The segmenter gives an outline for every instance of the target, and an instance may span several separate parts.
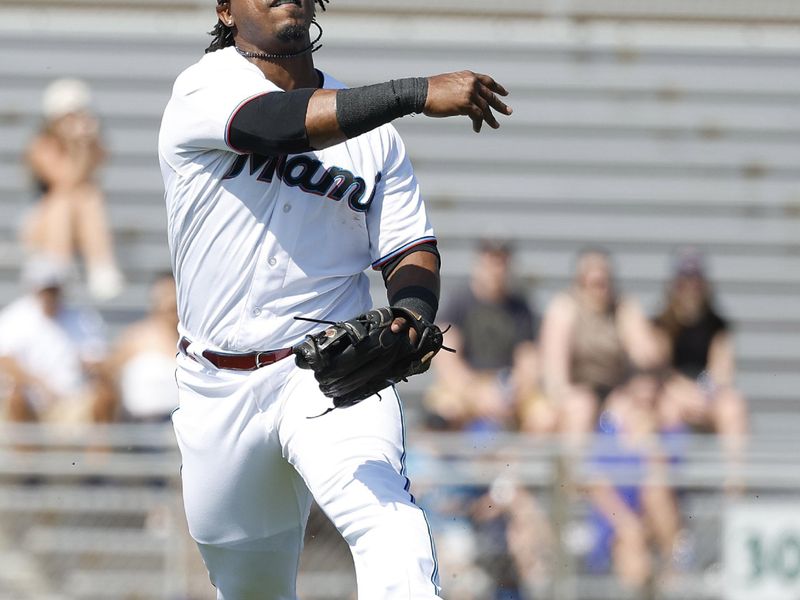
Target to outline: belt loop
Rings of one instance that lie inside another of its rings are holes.
[[[186,354],[210,370],[217,370],[217,367],[206,358],[203,354],[204,349],[197,342],[191,342],[186,349]]]

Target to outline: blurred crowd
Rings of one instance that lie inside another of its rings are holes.
[[[718,305],[703,255],[685,248],[672,257],[672,273],[657,312],[648,316],[637,299],[623,293],[617,284],[613,257],[602,248],[585,249],[576,256],[570,285],[550,300],[541,312],[529,303],[530,291],[514,287],[512,246],[499,240],[483,240],[477,247],[468,284],[447,294],[438,321],[450,327],[445,341],[458,352],[439,354],[422,410],[425,429],[483,436],[506,432],[555,437],[574,448],[597,475],[596,483],[574,492],[585,496],[592,541],[584,556],[587,572],[610,573],[634,589],[681,566],[676,557],[683,530],[678,494],[664,482],[663,468],[680,457],[668,441],[688,433],[716,434],[734,464],[748,430],[746,401],[734,386],[735,368],[731,324]],[[152,279],[148,312],[110,340],[97,306],[118,296],[127,285],[116,260],[99,173],[106,154],[88,86],[77,80],[57,80],[44,92],[42,126],[27,148],[26,159],[37,195],[20,229],[23,294],[0,311],[0,399],[5,420],[15,422],[165,422],[178,402],[174,378],[177,325],[174,281],[168,272]],[[467,599],[524,600],[530,583],[552,566],[553,530],[540,501],[530,491],[503,479],[489,487],[436,490],[421,497],[438,531],[443,571],[463,574],[444,583],[448,597]],[[635,482],[616,482],[612,472],[621,465],[638,473]],[[74,305],[70,291],[81,287],[92,301]]]
[[[588,541],[583,553],[584,573],[613,573],[622,584],[635,590],[685,567],[685,534],[678,492],[666,484],[665,467],[680,459],[680,436],[699,433],[717,436],[733,472],[749,428],[745,400],[734,386],[735,368],[731,325],[717,304],[704,257],[693,248],[681,249],[673,258],[672,272],[656,315],[647,315],[637,299],[620,292],[612,256],[603,248],[587,248],[576,255],[571,285],[551,298],[541,316],[512,284],[512,246],[491,240],[479,243],[467,287],[451,294],[439,317],[450,328],[446,340],[458,353],[440,355],[435,362],[436,381],[425,396],[425,426],[432,431],[461,431],[478,437],[506,431],[554,438],[569,447],[593,475],[592,483],[574,491],[586,500]],[[543,575],[554,568],[552,522],[534,494],[502,476],[489,488],[468,487],[431,494],[421,500],[441,526],[442,571],[461,574],[444,585],[459,599],[523,600]]]
[[[42,124],[24,152],[34,198],[20,225],[19,245],[22,256],[21,282],[23,294],[0,311],[0,397],[5,420],[15,422],[81,422],[152,421],[165,420],[178,402],[173,373],[178,332],[174,282],[170,273],[157,275],[152,282],[148,313],[110,340],[98,307],[121,295],[126,283],[114,254],[114,245],[99,173],[106,156],[99,120],[93,111],[91,90],[82,80],[60,79],[49,84],[42,96]]]

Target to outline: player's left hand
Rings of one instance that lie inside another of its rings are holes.
[[[323,393],[334,400],[336,408],[351,406],[408,377],[427,371],[432,358],[443,346],[443,335],[440,329],[407,309],[399,307],[386,307],[373,310],[347,321],[336,323],[319,333],[307,336],[305,340],[293,348],[297,366],[313,371]]]
[[[408,333],[408,337],[412,344],[416,345],[418,334],[415,328],[413,328],[407,319],[402,317],[394,319],[390,327],[391,331],[396,334],[399,334],[405,331]]]

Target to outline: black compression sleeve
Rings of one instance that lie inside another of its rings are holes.
[[[409,309],[425,318],[429,322],[433,322],[439,307],[438,294],[433,290],[423,285],[408,285],[395,292],[389,299],[390,305],[403,307]],[[424,251],[435,255],[441,267],[441,258],[435,243],[427,243],[416,246],[385,265],[382,269],[385,282],[406,257],[415,252]]]
[[[309,100],[316,90],[310,87],[286,92],[271,92],[252,99],[239,108],[231,119],[228,129],[228,144],[235,150],[245,153],[253,153],[265,155],[296,154],[312,150],[309,144],[305,123]]]
[[[407,78],[374,85],[350,89],[345,89],[337,91],[337,118],[341,131],[349,138],[355,137],[408,114],[423,112],[428,93],[428,80],[424,78]]]
[[[420,315],[429,323],[433,323],[438,309],[438,298],[435,292],[424,286],[409,286],[399,290],[390,300],[390,305],[406,308]]]

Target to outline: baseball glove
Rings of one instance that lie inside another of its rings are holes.
[[[323,393],[333,399],[335,408],[349,407],[408,377],[425,372],[429,369],[431,359],[443,347],[443,332],[435,325],[402,307],[387,307],[373,310],[347,321],[332,323],[323,331],[307,336],[305,340],[293,348],[297,365],[301,368],[312,370]],[[395,319],[403,317],[416,332],[416,341],[412,344],[407,331],[393,333],[389,327]]]

